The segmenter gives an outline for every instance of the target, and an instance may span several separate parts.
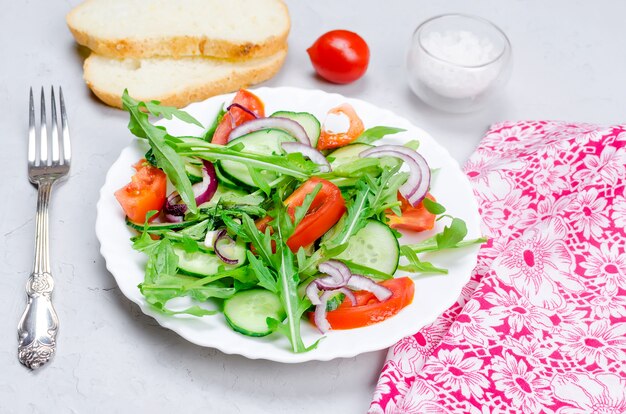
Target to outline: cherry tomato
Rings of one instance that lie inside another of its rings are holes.
[[[328,114],[345,114],[349,119],[349,127],[347,131],[337,133],[328,131],[325,126],[322,128],[316,149],[321,150],[332,149],[341,147],[351,143],[364,131],[364,125],[361,119],[359,118],[354,109],[350,104],[345,103],[333,108],[328,111]]]
[[[370,55],[368,45],[358,34],[344,30],[333,30],[322,35],[307,51],[314,67],[317,73],[323,78],[333,83],[344,84],[352,82],[363,76],[367,69]]]
[[[166,198],[166,175],[162,170],[147,163],[145,159],[143,159],[133,166],[137,173],[132,176],[130,183],[113,193],[128,217],[132,222],[143,223],[146,217],[146,213],[152,210],[159,210],[162,208]]]
[[[418,232],[432,229],[435,223],[436,215],[429,212],[421,202],[415,207],[411,206],[402,195],[398,194],[398,199],[402,204],[400,208],[403,215],[398,216],[389,210],[386,215],[389,219],[389,226],[396,229],[404,229]],[[427,193],[426,197],[433,201],[437,200],[431,195]]]
[[[338,222],[346,210],[345,203],[340,190],[336,185],[326,180],[316,177],[312,177],[292,193],[284,202],[287,207],[287,211],[293,220],[295,213],[295,208],[302,205],[306,196],[312,192],[318,184],[322,185],[305,216],[300,222],[296,228],[294,234],[288,239],[287,244],[292,251],[296,252],[301,247],[308,246],[328,231],[332,226]],[[272,219],[268,216],[260,220],[256,223],[259,230],[264,231]]]
[[[380,322],[396,314],[402,309],[407,306],[412,302],[414,295],[414,284],[411,278],[404,277],[382,281],[379,284],[391,290],[392,296],[387,300],[380,302],[376,298],[371,292],[363,291],[354,292],[357,304],[353,306],[349,300],[345,299],[342,303],[336,310],[327,312],[327,319],[332,328],[338,330],[359,328]],[[311,312],[309,315],[310,322],[314,323],[314,314]]]
[[[213,136],[211,143],[215,144],[224,145],[228,142],[228,136],[233,129],[247,121],[255,119],[254,116],[235,106],[230,109],[223,117],[216,129]],[[264,117],[264,104],[257,96],[244,89],[240,89],[233,99],[232,103],[236,103],[251,111],[260,117]]]

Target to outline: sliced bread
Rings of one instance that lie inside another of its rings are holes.
[[[289,12],[282,0],[87,0],[72,10],[67,16],[67,23],[76,41],[100,55],[121,58],[204,56],[233,59],[273,56],[284,48],[290,27]]]
[[[108,105],[121,108],[121,96],[125,88],[133,98],[144,101],[157,100],[166,105],[183,107],[192,102],[200,101],[212,96],[233,91],[243,87],[259,83],[270,78],[276,74],[284,62],[287,52],[286,48],[268,57],[234,61],[197,57],[190,57],[178,59],[167,58],[123,59],[108,58],[93,53],[84,61],[84,79],[94,94]]]

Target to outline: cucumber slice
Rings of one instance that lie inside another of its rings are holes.
[[[202,173],[202,165],[189,164],[185,164],[185,169],[188,177],[191,183],[194,184],[202,181],[203,180]]]
[[[182,221],[184,222],[172,223],[148,223],[148,231],[155,230],[176,230],[184,228],[192,225],[197,223],[197,221],[187,221],[189,222]],[[126,216],[126,224],[132,228],[138,231],[142,232],[144,229],[144,223],[137,223],[132,221]]]
[[[247,134],[230,142],[229,146],[240,144],[244,145],[242,151],[266,155],[272,155],[283,154],[284,152],[281,146],[282,142],[292,142],[296,140],[289,134],[281,130],[275,129],[264,129]],[[247,166],[245,164],[233,161],[221,161],[222,173],[234,181],[253,187],[258,188],[250,176]],[[269,171],[260,171],[267,181],[274,181],[278,176],[275,172]]]
[[[217,274],[220,269],[234,269],[244,264],[246,260],[246,251],[245,244],[239,241],[232,247],[232,251],[228,251],[228,257],[239,260],[238,265],[229,265],[224,263],[214,254],[207,252],[200,251],[192,253],[185,252],[183,248],[178,246],[173,247],[175,253],[178,257],[179,261],[178,265],[180,273],[192,276],[201,277],[211,276]]]
[[[315,148],[319,139],[320,134],[321,130],[321,125],[318,119],[313,115],[309,113],[304,112],[277,111],[270,116],[273,117],[281,117],[290,119],[299,123],[305,130],[308,136],[311,141],[311,146]]]
[[[231,178],[224,174],[219,163],[215,163],[217,164],[214,164],[218,181],[219,184],[232,188],[242,188],[243,186],[239,183],[234,181]]]
[[[397,268],[400,256],[399,243],[393,232],[387,225],[376,220],[368,220],[366,225],[348,240],[348,247],[339,255],[336,258],[374,269],[387,274],[393,275]]]
[[[257,337],[265,336],[273,332],[268,326],[266,320],[269,317],[282,321],[286,316],[281,303],[279,296],[267,290],[261,289],[251,289],[253,290],[240,291],[224,302],[224,308],[223,312],[227,322],[234,330],[245,335]]]
[[[364,151],[368,149],[373,147],[372,145],[360,143],[356,143],[354,144],[350,144],[340,148],[330,153],[327,157],[330,158],[334,158],[331,162],[331,167],[333,170],[342,165],[346,164],[359,158],[359,154]]]

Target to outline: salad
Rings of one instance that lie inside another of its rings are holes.
[[[263,102],[248,90],[241,90],[225,106],[202,136],[171,136],[164,127],[153,125],[151,116],[177,119],[203,127],[199,122],[185,112],[153,102],[137,102],[124,92],[123,103],[130,115],[129,130],[150,145],[145,157],[134,165],[136,171],[129,184],[114,193],[126,216],[126,223],[137,232],[132,238],[132,247],[146,255],[145,276],[139,288],[149,305],[167,315],[185,314],[200,317],[221,313],[230,328],[247,336],[286,335],[294,353],[315,349],[318,343],[304,344],[300,332],[301,323],[313,323],[322,334],[330,330],[361,328],[390,318],[412,302],[414,291],[413,278],[426,273],[444,273],[448,271],[419,258],[422,253],[482,243],[484,238],[465,240],[467,232],[464,221],[450,216],[429,192],[431,172],[426,161],[417,153],[418,141],[404,145],[371,145],[378,139],[404,130],[383,125],[367,129],[349,104],[328,108],[329,114],[340,114],[349,120],[349,128],[335,133],[310,113],[283,110],[266,116]],[[446,221],[442,231],[415,244],[402,244],[401,232],[419,232],[432,229],[437,219]],[[170,299],[190,297],[196,304],[180,311],[167,306]],[[208,301],[219,306],[217,311],[205,305]]]

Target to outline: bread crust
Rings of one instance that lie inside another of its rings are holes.
[[[161,104],[181,108],[186,106],[193,102],[201,101],[216,95],[232,92],[242,88],[257,84],[271,78],[279,71],[283,64],[287,55],[287,50],[283,47],[279,57],[265,66],[254,68],[248,68],[240,70],[233,70],[228,77],[205,84],[190,85],[181,91],[177,91],[161,96],[143,96],[133,95],[134,99],[145,101],[156,100],[161,102]],[[117,94],[101,89],[92,80],[90,76],[90,58],[87,58],[84,63],[84,78],[87,85],[98,98],[108,105],[113,107],[122,108],[121,91]],[[132,86],[130,88],[132,95]]]
[[[280,2],[287,19],[287,26],[283,33],[276,36],[272,36],[260,43],[236,43],[221,39],[214,39],[203,36],[183,36],[137,39],[122,38],[118,39],[101,38],[79,29],[72,24],[74,14],[79,6],[66,15],[66,22],[76,42],[90,49],[94,52],[102,56],[118,58],[133,58],[170,57],[177,58],[191,56],[201,56],[231,59],[245,59],[271,56],[285,47],[291,24],[287,7],[282,0]]]

